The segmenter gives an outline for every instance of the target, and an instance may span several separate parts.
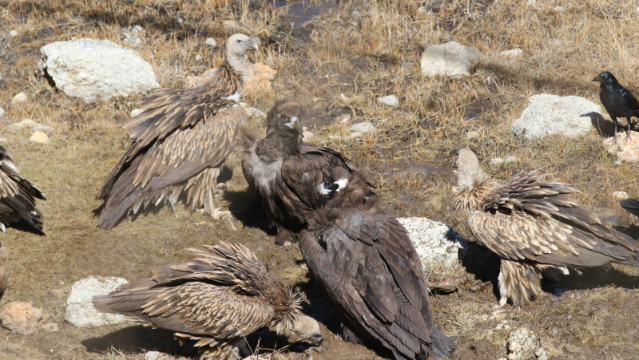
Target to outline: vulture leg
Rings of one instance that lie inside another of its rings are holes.
[[[197,211],[208,214],[213,218],[217,219],[221,217],[230,215],[230,211],[219,211],[219,208],[215,208],[214,203],[214,198],[217,188],[216,183],[218,175],[220,174],[221,166],[220,167],[208,168],[189,180],[186,186],[187,196],[188,201],[194,209],[199,208]]]
[[[501,298],[499,304],[505,303],[504,298],[510,298],[514,304],[521,306],[526,303],[532,298],[537,296],[542,293],[541,286],[542,269],[530,264],[510,261],[502,259],[501,262],[500,273],[498,279]]]

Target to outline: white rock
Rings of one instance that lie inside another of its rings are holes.
[[[10,39],[11,38],[18,36],[18,32],[15,30],[11,30],[13,31],[10,31],[8,35],[9,35]]]
[[[127,36],[124,41],[125,45],[132,47],[136,47],[140,45],[142,41],[141,40],[141,39],[135,36]]]
[[[544,137],[548,135],[559,134],[574,138],[585,134],[593,128],[591,118],[585,114],[596,112],[600,114],[601,110],[600,106],[582,97],[572,96],[563,97],[555,95],[545,94],[535,95],[530,97],[528,107],[522,112],[521,117],[513,123],[511,129],[516,134],[530,140]]]
[[[361,133],[357,131],[356,132],[352,132],[349,136],[351,137],[349,138],[360,138],[362,137],[362,133]]]
[[[452,41],[441,45],[431,45],[424,50],[421,60],[421,68],[423,76],[433,76],[442,75],[457,78],[470,75],[469,69],[473,62],[479,60],[482,54],[480,50],[464,46],[456,42]]]
[[[532,355],[535,350],[537,340],[537,336],[532,332],[525,327],[521,327],[512,332],[509,337],[508,342],[508,360],[519,360],[528,359]]]
[[[258,119],[259,120],[265,120],[267,116],[264,112],[256,108],[246,106],[245,109],[249,117],[254,117]]]
[[[537,360],[548,360],[549,358],[549,351],[543,348],[540,348],[535,351],[535,355],[537,356]]]
[[[338,98],[343,104],[348,106],[349,105],[352,103],[352,99],[350,99],[347,97],[342,93],[341,92]]]
[[[77,282],[73,286],[67,302],[67,307],[65,316],[65,320],[77,327],[99,326],[106,325],[113,325],[127,322],[128,320],[122,315],[99,313],[94,307],[92,302],[94,295],[105,295],[115,290],[120,286],[127,283],[127,280],[121,278],[111,277],[90,276]]]
[[[451,227],[445,224],[425,218],[413,217],[411,218],[398,218],[397,220],[406,228],[420,258],[425,262],[430,262],[434,260],[443,262],[450,266],[457,260],[460,249],[464,250],[467,246],[467,240],[463,238],[453,231]]]
[[[4,117],[5,111],[5,110],[0,107],[0,119],[3,115]]]
[[[613,193],[613,197],[617,200],[624,200],[629,198],[629,196],[626,192],[622,191],[614,191]]]
[[[143,31],[143,27],[139,25],[134,25],[132,29],[132,33],[136,34]]]
[[[31,136],[29,139],[29,141],[36,143],[42,144],[46,144],[50,142],[48,135],[43,132],[39,131],[35,131]]]
[[[32,127],[32,130],[43,131],[49,131],[53,130],[53,128],[45,125],[36,125]]]
[[[617,157],[616,164],[620,164],[623,162],[627,162],[632,163],[639,162],[639,133],[631,130],[631,138],[626,141],[625,138],[626,135],[622,133],[618,134],[617,142],[615,144],[613,136],[603,140],[602,144],[609,154]]]
[[[215,47],[217,44],[216,40],[214,38],[210,37],[206,39],[206,45],[210,46],[211,47]]]
[[[306,141],[310,140],[314,135],[313,133],[308,131],[304,131],[303,134],[303,140]]]
[[[505,162],[503,158],[493,158],[490,160],[490,164],[493,165],[499,165]]]
[[[466,139],[470,140],[471,139],[478,138],[480,135],[481,134],[477,131],[468,131],[465,135]]]
[[[30,119],[23,119],[23,120],[17,123],[15,123],[9,126],[10,129],[14,130],[18,130],[32,128],[36,126],[37,124],[36,122]]]
[[[507,156],[504,160],[505,164],[506,163],[518,162],[519,160],[520,159],[514,156]]]
[[[523,54],[523,50],[518,48],[514,49],[513,49],[500,52],[500,56],[504,58],[511,59],[515,59],[521,57]]]
[[[399,105],[397,96],[393,95],[387,95],[389,96],[381,97],[377,98],[377,101],[380,103],[388,105],[394,107]]]
[[[140,114],[145,110],[141,109],[136,109],[138,108],[134,109],[130,112],[130,116],[133,117],[134,117]]]
[[[8,141],[8,140],[4,138],[0,138],[0,144],[5,143],[9,142]]]
[[[196,54],[195,60],[198,61],[202,60],[202,56],[198,54],[197,56]]]
[[[28,99],[26,94],[22,92],[17,94],[16,94],[11,101],[12,105],[22,103],[27,101]]]
[[[339,123],[344,124],[348,123],[349,121],[350,123],[350,115],[344,115],[339,121]]]
[[[418,8],[417,11],[420,14],[427,14],[428,10],[426,7],[422,6]]]
[[[86,38],[73,41],[62,41],[49,44],[39,49],[44,56],[39,65],[41,69],[46,69],[58,88],[62,90],[66,95],[80,98],[87,102],[121,96],[127,96],[145,92],[159,87],[156,77],[150,64],[140,57],[137,51],[119,46],[107,40],[95,40]]]
[[[369,133],[374,133],[376,130],[376,128],[372,123],[368,122],[361,122],[351,126],[348,131],[354,132],[358,132],[362,134]]]
[[[162,353],[158,351],[148,351],[145,355],[145,360],[157,360],[161,359],[162,355]]]

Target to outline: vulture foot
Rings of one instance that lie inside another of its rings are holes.
[[[497,309],[502,307],[505,305],[506,305],[508,298],[506,297],[501,297],[498,304],[493,307]]]

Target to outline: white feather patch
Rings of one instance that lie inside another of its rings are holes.
[[[337,181],[336,180],[335,184],[338,184],[339,187],[336,190],[336,192],[340,192],[338,191],[342,189],[348,184],[348,179],[341,179]]]
[[[222,97],[223,100],[232,100],[238,103],[239,103],[241,98],[241,94],[239,92],[235,92],[233,95],[226,97]]]

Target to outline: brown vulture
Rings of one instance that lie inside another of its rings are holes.
[[[178,339],[198,340],[195,346],[200,351],[200,359],[233,360],[239,358],[245,337],[264,326],[268,326],[278,332],[289,331],[317,345],[322,343],[318,322],[301,313],[301,299],[299,294],[283,285],[278,279],[269,274],[264,266],[246,246],[221,243],[221,245],[188,250],[195,256],[192,261],[156,268],[152,278],[141,279],[124,285],[108,295],[94,296],[93,303],[98,312],[122,314],[144,324],[173,331]]]
[[[624,199],[626,200],[622,200],[619,202],[621,207],[622,207],[627,211],[638,217],[639,217],[639,201],[634,199]]]
[[[327,148],[303,142],[301,118],[301,106],[296,102],[285,100],[277,102],[267,115],[266,123],[267,127],[266,137],[258,142],[254,148],[242,154],[242,166],[245,177],[251,187],[260,195],[265,211],[277,226],[278,232],[275,242],[280,245],[294,240],[294,234],[306,227],[305,215],[312,207],[312,196],[317,184],[323,181],[334,168],[341,168],[348,172],[355,172],[340,153]]]
[[[470,211],[468,225],[478,242],[497,254],[502,259],[499,277],[500,305],[504,305],[509,297],[514,304],[521,305],[541,293],[541,279],[547,269],[558,269],[567,274],[570,268],[589,267],[600,266],[611,262],[635,267],[639,266],[639,243],[620,232],[607,228],[593,212],[575,202],[569,195],[579,192],[570,185],[551,182],[541,182],[542,178],[536,171],[518,173],[502,186],[482,172],[475,154],[470,149],[461,149],[457,160],[459,193],[454,198],[456,207]]]
[[[242,34],[235,34],[230,37],[225,46],[225,61],[215,72],[211,79],[203,85],[188,89],[161,89],[140,102],[141,113],[131,119],[124,127],[131,130],[132,144],[108,176],[96,199],[103,200],[103,207],[99,215],[97,226],[103,229],[110,229],[128,212],[137,213],[140,207],[165,202],[174,207],[183,192],[186,196],[186,202],[193,208],[199,208],[214,217],[225,213],[216,211],[213,200],[216,190],[216,181],[225,160],[236,145],[250,146],[256,137],[247,125],[247,113],[239,104],[241,89],[248,75],[248,64],[246,58],[248,51],[257,49],[257,41]]]
[[[429,303],[429,293],[422,264],[405,228],[394,218],[386,215],[377,208],[377,196],[369,193],[369,183],[359,174],[336,169],[314,192],[316,209],[308,213],[308,230],[301,230],[299,244],[304,260],[332,303],[341,314],[344,327],[343,338],[348,341],[385,348],[391,352],[396,360],[413,359],[442,358],[451,354],[456,349],[450,339],[443,335],[433,324]]]
[[[0,146],[0,230],[4,233],[8,225],[21,221],[25,221],[33,231],[41,235],[45,235],[43,231],[42,214],[36,207],[35,199],[47,200],[42,193],[37,187],[25,179],[18,175],[19,170],[4,147]]]

